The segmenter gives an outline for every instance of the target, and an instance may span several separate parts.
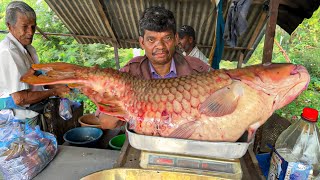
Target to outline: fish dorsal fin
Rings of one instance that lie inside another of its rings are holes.
[[[201,113],[202,113],[208,116],[215,117],[220,117],[229,114],[231,114],[236,108],[237,107],[239,98],[243,95],[243,91],[244,91],[242,84],[239,82],[233,82],[233,83],[225,87],[218,90],[211,95],[201,104],[199,109]]]
[[[172,132],[170,134],[168,137],[173,138],[175,138],[188,139],[195,131],[201,124],[201,122],[199,121],[190,121],[181,125]]]

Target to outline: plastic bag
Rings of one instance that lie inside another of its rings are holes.
[[[10,109],[3,109],[5,110],[0,110],[0,128],[1,126],[1,125],[5,125],[7,121],[14,118],[14,114],[12,110]]]
[[[36,126],[34,129],[25,124],[23,120],[10,119],[4,119],[11,116],[7,114],[7,116],[0,114],[0,119],[2,119],[0,126],[0,171],[5,179],[16,180],[31,179],[44,169],[45,166],[53,159],[57,152],[57,142],[55,137],[51,134],[40,130],[39,126]]]
[[[0,110],[5,109],[10,109],[14,108],[21,109],[21,107],[16,105],[14,102],[12,97],[10,96],[8,97],[1,97],[0,100]]]
[[[72,110],[71,106],[72,104],[69,99],[65,98],[61,98],[63,99],[60,99],[59,112],[60,117],[64,119],[64,120],[68,120],[72,118]]]

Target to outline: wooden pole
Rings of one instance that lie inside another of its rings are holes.
[[[269,18],[267,22],[264,45],[263,54],[263,58],[262,63],[264,63],[271,62],[272,58],[272,54],[274,41],[276,25],[277,21],[278,12],[279,2],[281,0],[270,0],[269,7]]]
[[[116,63],[116,67],[119,71],[120,67],[119,59],[118,50],[118,43],[113,43],[115,58]]]
[[[213,41],[211,49],[209,55],[209,60],[208,62],[210,66],[212,66],[213,60],[214,55],[216,46],[216,37],[217,25],[218,15],[218,11],[217,7],[216,2],[215,0],[212,0],[212,5],[213,3],[215,8],[214,9],[216,12],[214,19],[214,28],[215,28],[213,32]]]
[[[244,53],[242,52],[240,52],[239,60],[237,66],[237,68],[241,68],[242,66],[242,65],[244,58]]]
[[[49,40],[49,39],[45,33],[41,30],[41,27],[40,29],[37,25],[36,28],[41,35],[47,40]]]

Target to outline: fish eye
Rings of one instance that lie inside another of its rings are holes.
[[[272,64],[271,62],[267,62],[262,64],[264,65],[262,66],[268,66]]]

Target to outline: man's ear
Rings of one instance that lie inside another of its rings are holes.
[[[6,23],[6,25],[9,31],[11,31],[11,27],[13,27],[8,23]]]
[[[175,45],[178,45],[179,43],[179,36],[177,32],[175,35]]]
[[[189,36],[188,39],[189,43],[191,44],[195,41],[192,36]]]
[[[143,50],[145,46],[144,45],[144,38],[141,36],[139,36],[139,40],[140,46]]]

